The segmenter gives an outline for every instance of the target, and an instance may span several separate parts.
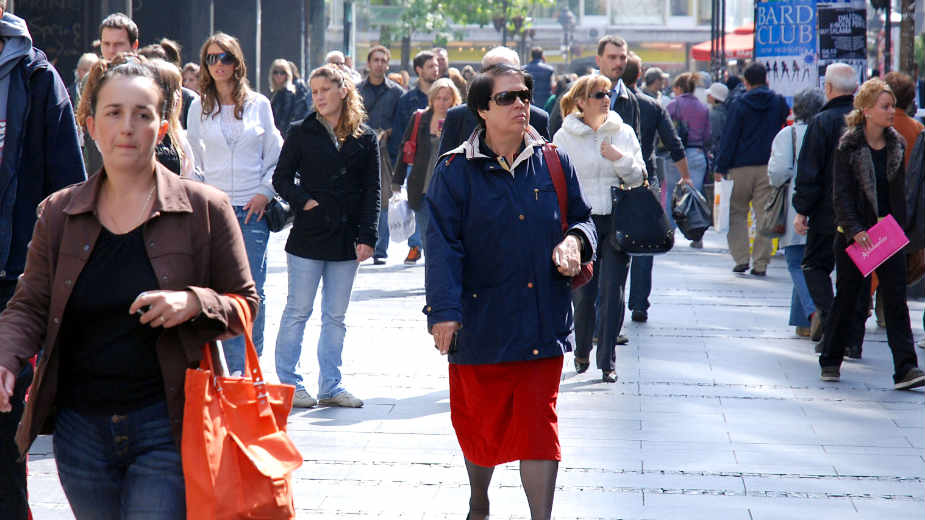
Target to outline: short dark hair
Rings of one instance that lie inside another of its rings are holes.
[[[418,68],[423,68],[427,61],[435,58],[435,54],[429,51],[420,51],[413,59],[413,67],[416,73]]]
[[[893,91],[896,98],[896,105],[901,110],[905,111],[913,102],[915,98],[915,84],[909,75],[898,71],[892,71],[883,78]]]
[[[621,78],[624,84],[631,88],[635,87],[639,79],[642,66],[642,61],[640,57],[633,52],[630,52],[624,69],[624,72]]]
[[[695,91],[696,83],[692,73],[682,73],[676,77],[672,85],[672,86],[680,89],[682,93],[692,93]]]
[[[531,49],[531,59],[534,60],[539,60],[543,59],[543,48],[538,46],[536,46]]]
[[[139,34],[138,27],[132,19],[123,13],[119,12],[120,13],[114,13],[106,17],[101,23],[99,29],[100,36],[102,33],[102,29],[124,29],[128,35],[129,43],[133,45],[138,42]]]
[[[163,49],[167,57],[167,61],[173,64],[179,68],[182,66],[182,61],[181,56],[182,46],[177,42],[171,39],[166,38],[162,38],[159,43]]]
[[[825,97],[822,91],[818,88],[809,88],[801,91],[794,95],[792,109],[795,120],[807,123],[820,111],[825,102]]]
[[[478,110],[488,110],[491,98],[494,88],[494,82],[496,77],[510,74],[520,76],[523,80],[527,88],[532,94],[533,86],[533,79],[531,75],[519,67],[506,63],[499,63],[486,69],[475,77],[469,87],[467,99],[467,105],[477,119],[480,128],[485,129],[485,123]]]
[[[762,64],[758,62],[752,62],[746,69],[744,72],[744,80],[751,86],[766,85],[766,73],[767,75],[766,67]]]
[[[617,47],[626,48],[627,44],[624,39],[615,35],[605,35],[599,40],[597,50],[597,55],[601,57],[604,53],[605,49],[608,44],[612,44]]]
[[[163,60],[168,62],[167,54],[161,45],[157,44],[151,44],[143,47],[137,51],[138,54],[145,57],[150,59],[154,58]]]
[[[385,54],[387,60],[390,60],[391,58],[390,50],[386,47],[382,45],[376,45],[369,49],[367,56],[367,62],[370,61],[374,53],[381,52]]]

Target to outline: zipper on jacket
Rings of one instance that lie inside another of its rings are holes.
[[[535,196],[535,200],[538,201],[538,192],[539,192],[538,188],[534,188]]]

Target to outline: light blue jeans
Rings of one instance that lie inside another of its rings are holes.
[[[705,155],[703,149],[690,147],[685,149],[685,154],[687,161],[689,173],[694,186],[697,190],[702,193],[707,164]],[[671,205],[674,187],[681,180],[681,174],[674,162],[666,159],[665,164],[665,181],[662,187],[662,201],[673,230],[676,226],[672,213]]]
[[[243,223],[248,212],[240,206],[234,206],[234,210],[243,234],[246,251],[252,277],[255,283],[259,299],[259,308],[254,320],[252,333],[255,346],[258,356],[262,354],[265,317],[264,298],[264,286],[267,268],[267,249],[270,232],[265,219],[257,220],[253,214],[247,224]],[[245,365],[244,359],[245,341],[243,335],[222,342],[223,349],[229,372],[244,371]]]
[[[783,248],[788,268],[793,284],[789,322],[790,326],[809,327],[810,323],[809,316],[815,312],[815,307],[805,279],[801,265],[806,245],[793,245]]]
[[[282,383],[294,385],[297,390],[304,390],[303,379],[296,369],[300,359],[305,326],[313,311],[313,305],[319,285],[323,279],[321,301],[322,323],[317,352],[320,370],[318,381],[318,398],[330,398],[345,390],[341,384],[342,350],[346,331],[345,316],[358,266],[356,260],[338,261],[328,261],[308,259],[287,253],[288,275],[288,297],[281,321],[276,346],[276,368],[278,377]]]

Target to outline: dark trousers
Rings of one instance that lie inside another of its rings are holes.
[[[17,378],[13,397],[11,399],[12,411],[8,413],[0,413],[0,519],[23,520],[28,518],[29,512],[27,493],[25,460],[19,461],[20,455],[14,440],[16,431],[24,410],[24,397],[32,381],[33,371],[31,364],[27,364]],[[16,287],[16,281],[2,280],[0,284],[0,310],[5,308]]]
[[[631,257],[630,270],[630,285],[628,303],[629,310],[647,311],[650,306],[649,297],[651,293],[652,283],[653,256],[637,256]]]
[[[802,268],[805,280],[814,304],[822,319],[824,332],[828,332],[828,318],[834,302],[834,295],[831,278],[831,274],[836,268],[836,234],[820,233],[810,227],[807,236],[807,240],[802,263]],[[854,318],[847,326],[851,333],[843,335],[844,347],[855,347],[860,348],[863,342],[865,331],[865,324],[870,305],[869,291],[865,293],[858,293],[854,309]],[[849,262],[851,269],[857,271],[856,267]],[[846,246],[840,249],[843,253]]]
[[[599,369],[609,371],[614,370],[616,340],[622,327],[625,313],[625,287],[630,260],[629,256],[612,248],[607,238],[611,230],[611,215],[592,215],[600,242],[594,266],[594,275],[589,283],[573,292],[576,349],[575,356],[581,358],[588,358],[592,348],[592,339],[596,333],[598,340],[596,360]]]
[[[842,236],[838,236],[834,244],[837,273],[836,280],[836,292],[833,305],[826,324],[823,351],[819,362],[822,367],[840,366],[845,350],[845,346],[850,340],[852,322],[856,320],[856,306],[861,294],[869,299],[871,279],[863,277],[853,262],[844,250],[847,246],[847,242]],[[896,254],[876,269],[884,303],[888,343],[892,353],[894,365],[894,383],[904,377],[909,369],[917,367],[917,358],[915,353],[906,296],[905,276],[906,272],[906,260],[904,254]]]

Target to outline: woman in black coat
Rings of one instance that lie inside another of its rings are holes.
[[[835,301],[824,328],[823,350],[820,360],[822,381],[839,381],[845,345],[850,343],[851,322],[854,318],[854,308],[859,295],[870,293],[870,278],[865,278],[845,251],[849,244],[855,244],[865,250],[883,246],[872,242],[867,230],[889,214],[902,226],[906,228],[906,177],[904,167],[904,139],[892,128],[896,99],[889,86],[881,80],[875,78],[863,83],[854,99],[854,110],[846,116],[846,127],[835,154],[833,173],[833,197],[835,221],[838,231],[834,244],[837,276]],[[906,299],[905,274],[905,255],[900,250],[876,269],[885,306],[888,342],[894,358],[894,389],[908,389],[925,385],[925,372],[918,368]]]
[[[278,59],[273,61],[270,68],[271,106],[276,127],[285,138],[291,125],[305,117],[307,109],[304,96],[300,96],[289,64],[286,60]]]
[[[316,110],[293,127],[283,147],[273,179],[274,188],[293,208],[296,217],[286,245],[289,282],[287,302],[281,321],[276,348],[276,369],[281,382],[297,386],[293,406],[308,408],[318,403],[330,406],[360,407],[363,403],[342,387],[340,367],[345,331],[344,319],[358,265],[372,256],[377,237],[380,187],[379,151],[375,132],[363,123],[366,117],[362,102],[353,83],[337,67],[326,65],[312,72],[310,80]],[[312,312],[316,292],[322,279],[325,285],[322,295],[322,327],[318,345],[319,375],[318,402],[306,391],[296,367],[300,357],[304,328]]]

